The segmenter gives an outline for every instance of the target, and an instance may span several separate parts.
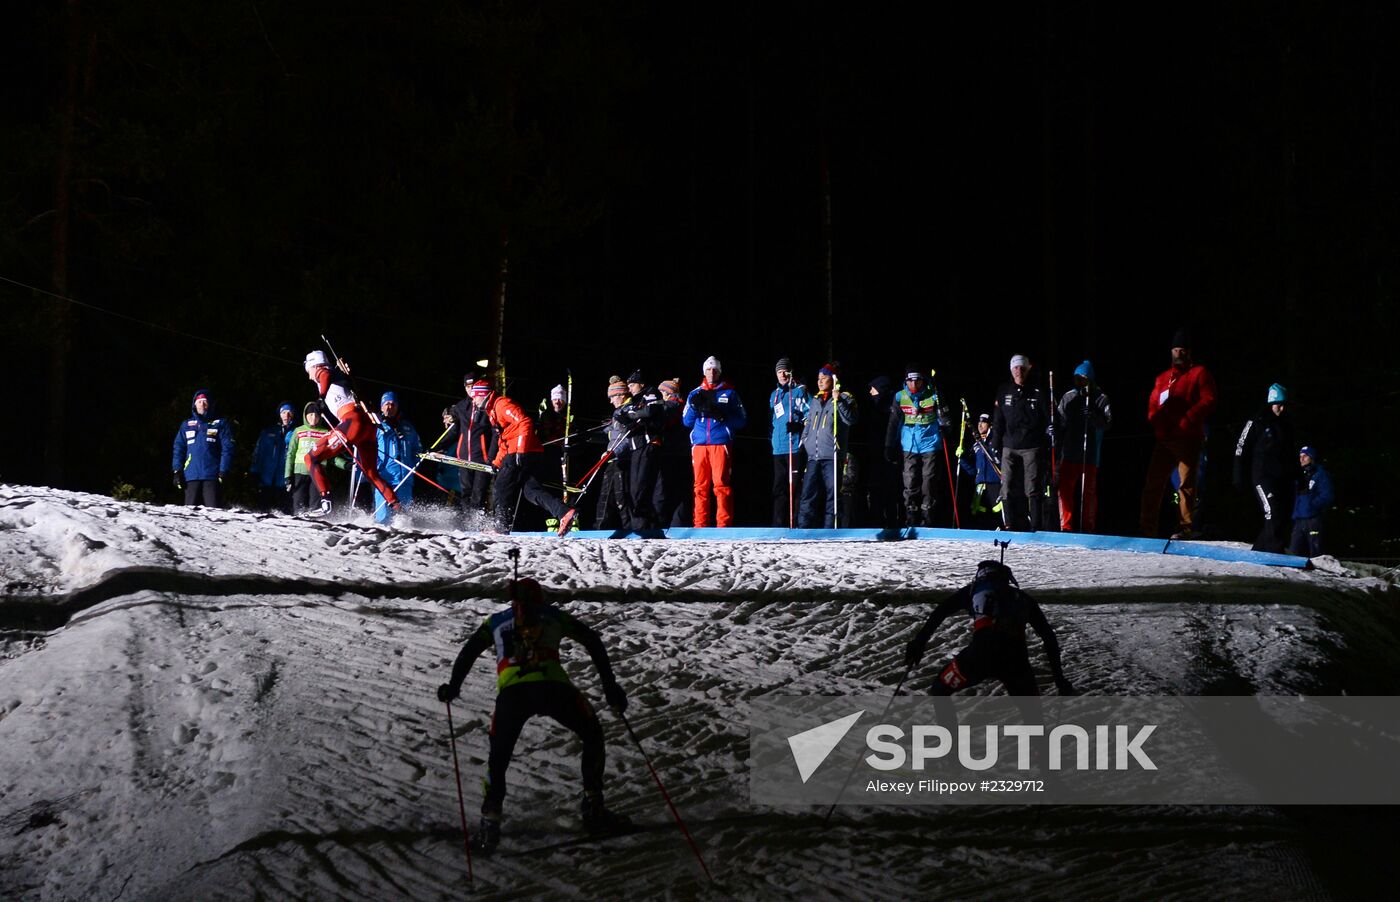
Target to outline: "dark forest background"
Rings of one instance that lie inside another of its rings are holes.
[[[238,425],[240,469],[280,401],[311,398],[299,361],[328,334],[369,393],[395,388],[428,441],[471,362],[492,356],[496,301],[505,296],[500,335],[510,392],[529,409],[572,369],[579,417],[603,416],[607,375],[635,369],[695,385],[706,355],[720,356],[753,418],[738,447],[740,522],[765,522],[769,471],[765,403],[776,358],[790,354],[809,384],[824,359],[840,359],[847,388],[920,360],[937,369],[942,394],[987,410],[1012,353],[1027,353],[1065,389],[1074,365],[1090,357],[1119,417],[1106,445],[1103,530],[1130,533],[1147,453],[1146,394],[1181,324],[1222,386],[1205,501],[1224,537],[1253,538],[1253,505],[1227,487],[1234,436],[1275,380],[1289,386],[1300,439],[1318,446],[1340,490],[1334,550],[1352,558],[1396,553],[1397,281],[1400,277],[1400,73],[1395,52],[1400,7],[1284,1],[1161,8],[1080,2],[1000,6],[783,2],[244,2],[190,5],[154,0],[9,3],[0,30],[0,77],[6,85],[0,163],[0,351],[10,411],[0,452],[0,479],[103,492],[125,482],[169,500],[169,446],[195,387],[207,387]]]

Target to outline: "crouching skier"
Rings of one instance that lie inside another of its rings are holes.
[[[972,642],[944,666],[930,691],[934,696],[946,696],[989,678],[1000,680],[1012,697],[1040,695],[1026,644],[1025,629],[1029,625],[1041,639],[1057,689],[1061,695],[1076,695],[1076,690],[1062,672],[1059,646],[1054,632],[1037,603],[1019,587],[1010,569],[997,561],[988,560],[979,563],[974,580],[940,603],[908,645],[905,657],[905,667],[911,670],[919,664],[929,639],[945,619],[958,612],[968,613],[973,619]]]
[[[343,377],[332,373],[326,354],[320,350],[310,352],[303,362],[309,380],[317,385],[321,401],[337,421],[330,434],[321,439],[303,459],[320,494],[318,515],[330,514],[332,507],[329,483],[319,463],[331,459],[347,446],[362,472],[385,500],[390,513],[398,513],[400,503],[392,488],[379,473],[377,466],[378,451],[376,427]],[[337,359],[336,366],[341,373],[348,374],[350,370],[343,360]]]
[[[547,604],[538,581],[527,578],[512,583],[511,606],[489,616],[469,639],[454,662],[450,682],[440,685],[436,696],[445,703],[457,698],[461,684],[478,656],[495,644],[498,694],[491,722],[489,756],[481,820],[474,844],[488,853],[499,843],[502,808],[506,789],[506,771],[525,721],[536,715],[546,715],[578,735],[582,741],[582,820],[585,831],[596,834],[626,829],[631,821],[605,808],[602,786],[605,758],[603,730],[591,703],[571,682],[559,661],[559,643],[568,637],[584,645],[599,672],[608,705],[621,713],[627,709],[627,695],[614,678],[606,649],[597,633],[565,612]]]

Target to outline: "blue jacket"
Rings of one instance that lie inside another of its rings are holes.
[[[225,418],[215,416],[215,407],[211,397],[208,412],[202,416],[195,412],[193,396],[191,406],[191,418],[181,423],[175,434],[172,449],[172,471],[181,473],[186,481],[217,479],[227,474],[231,468],[235,441],[230,424]],[[209,393],[202,389],[195,392],[195,396],[202,394],[209,398]]]
[[[988,432],[988,440],[980,442],[976,439],[975,432],[966,441],[971,447],[971,454],[964,454],[959,463],[962,470],[974,478],[976,484],[998,485],[1002,482],[993,464],[993,459],[989,458],[989,452],[993,454],[991,439],[995,433]],[[1001,462],[997,458],[994,462],[998,468]]]
[[[704,382],[688,395],[682,417],[684,426],[691,428],[691,445],[730,445],[733,431],[740,429],[746,424],[747,414],[737,393],[727,382],[723,381],[713,387]],[[702,394],[707,397],[707,405],[703,414],[696,407],[697,401]]]
[[[378,450],[377,469],[392,487],[404,480],[403,485],[396,491],[401,501],[406,502],[412,495],[411,479],[405,480],[406,475],[419,463],[418,454],[423,451],[421,440],[415,428],[406,420],[399,418],[396,423],[383,418],[377,429],[377,444]]]
[[[788,422],[803,423],[809,408],[810,396],[805,386],[791,384],[776,387],[770,396],[769,403],[772,419],[771,443],[773,456],[785,455],[791,450],[796,451],[800,442],[801,433],[792,433],[789,440]]]
[[[284,482],[285,459],[291,434],[296,430],[296,423],[284,427],[280,423],[261,432],[254,449],[252,465],[249,472],[258,477],[260,485],[267,487],[281,486]]]
[[[916,395],[911,395],[907,388],[902,388],[894,395],[885,445],[891,448],[897,445],[905,453],[925,454],[938,451],[942,443],[939,418],[939,398],[931,388],[927,388]]]
[[[1311,467],[1303,471],[1303,478],[1300,482],[1295,500],[1293,515],[1294,520],[1318,518],[1334,503],[1335,499],[1329,473],[1319,464],[1314,463]]]

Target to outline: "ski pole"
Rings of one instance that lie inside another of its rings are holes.
[[[569,485],[569,468],[570,436],[572,429],[572,374],[571,369],[566,368],[567,385],[566,394],[565,429],[562,437],[563,445],[561,457],[561,469],[562,479],[565,486]],[[569,493],[565,489],[560,500],[567,502]]]
[[[557,438],[542,442],[543,447],[558,443],[565,442],[567,439],[584,435],[604,429],[608,426],[607,421],[597,426],[591,427]]]
[[[840,456],[838,422],[838,409],[840,390],[839,380],[833,373],[832,380],[831,406],[833,446],[833,477],[832,482],[833,504],[833,528],[839,528],[839,489],[841,477],[840,470]]]
[[[708,869],[696,843],[683,821],[669,794],[662,783],[656,770],[634,731],[624,712],[617,710],[617,714],[645,762],[655,782],[680,829],[707,878],[713,883],[714,879]]]
[[[857,755],[853,761],[839,792],[829,808],[823,819],[824,826],[828,823],[855,772],[861,757]],[[881,714],[878,722],[883,722],[893,704],[895,699],[899,694],[912,671],[912,667],[906,667],[899,681],[893,694]]]
[[[1084,518],[1086,501],[1088,458],[1087,453],[1090,421],[1090,396],[1088,387],[1086,387],[1083,432],[1084,430],[1081,463],[1081,480],[1078,527],[1081,533],[1085,533]]]
[[[942,435],[941,428],[940,396],[935,382],[933,382],[933,388],[935,408],[935,425],[939,432],[940,441],[942,445],[945,459],[945,469],[948,473],[950,492],[954,499],[954,514],[955,528],[960,529],[960,516],[956,506],[956,490],[953,480],[953,476],[947,442]],[[930,377],[931,383],[936,371],[931,371]]]
[[[449,700],[446,704],[449,731],[449,738],[453,756],[454,772],[459,800],[459,810],[464,838],[464,846],[466,853],[468,868],[469,887],[474,887],[474,877],[471,852],[470,839],[465,812],[464,799],[461,782],[459,765],[452,719],[451,705]]]
[[[961,481],[961,465],[964,454],[967,431],[968,408],[964,398],[959,398],[962,413],[959,430],[959,442],[955,455],[958,465],[954,484],[953,499],[955,513],[959,509],[959,492]]]

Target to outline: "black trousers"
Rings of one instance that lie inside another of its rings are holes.
[[[584,791],[601,799],[605,754],[603,731],[595,711],[584,695],[569,682],[542,682],[516,683],[507,687],[498,694],[491,724],[487,779],[481,811],[484,815],[500,816],[506,791],[506,773],[517,741],[525,723],[535,715],[547,716],[578,735],[582,742],[582,782]]]
[[[567,508],[559,498],[545,489],[539,482],[539,472],[542,462],[540,453],[509,454],[496,474],[495,513],[497,518],[506,529],[511,529],[520,499],[526,500],[547,512],[554,518],[562,517]]]
[[[459,468],[460,502],[464,514],[485,512],[487,508],[487,495],[491,484],[492,474],[486,472],[464,468]]]
[[[987,679],[999,679],[1011,696],[1040,695],[1024,638],[1024,626],[1020,637],[994,627],[986,627],[974,632],[972,642],[955,656],[942,670],[930,691],[934,695],[948,695]]]
[[[293,479],[291,496],[292,508],[292,513],[299,513],[318,504],[319,500],[319,494],[316,490],[314,482],[309,474],[294,474]]]
[[[630,511],[631,501],[627,485],[630,473],[630,458],[622,460],[614,458],[604,464],[603,471],[595,477],[599,483],[596,514],[593,528],[603,530],[616,530],[630,523],[631,515]]]
[[[636,531],[658,528],[663,525],[659,521],[659,516],[654,506],[654,498],[660,472],[661,448],[659,444],[647,444],[633,450],[630,458],[627,489],[630,502],[631,521],[630,528]]]
[[[218,479],[208,479],[206,480],[188,480],[185,485],[185,506],[203,505],[207,507],[222,508],[221,487]]]
[[[1272,553],[1284,553],[1291,537],[1292,521],[1291,515],[1294,504],[1294,487],[1290,481],[1257,479],[1252,487],[1264,518],[1262,528],[1253,546],[1253,550]]]

